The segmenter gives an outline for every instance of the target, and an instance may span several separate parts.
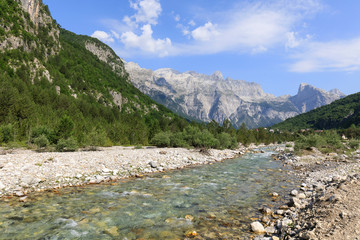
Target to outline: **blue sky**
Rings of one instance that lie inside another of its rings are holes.
[[[339,1],[335,0],[265,0],[261,1],[251,0],[246,1],[232,0],[110,0],[103,1],[93,0],[42,0],[48,5],[53,16],[62,27],[76,33],[96,37],[111,46],[119,56],[129,62],[136,62],[142,67],[155,70],[159,68],[172,68],[182,72],[189,71],[211,74],[218,70],[222,72],[225,77],[259,83],[266,92],[279,96],[285,94],[296,94],[299,84],[304,82],[326,90],[337,88],[346,94],[360,92],[360,1],[356,0]]]

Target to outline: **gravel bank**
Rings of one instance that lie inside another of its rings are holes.
[[[135,149],[132,147],[113,147],[109,148],[100,148],[99,151],[85,151],[61,153],[57,152],[48,152],[40,153],[29,150],[16,150],[12,152],[4,151],[0,158],[0,197],[12,195],[20,197],[21,200],[25,200],[27,192],[40,191],[71,186],[100,183],[107,181],[114,181],[118,179],[132,177],[140,177],[144,174],[182,168],[191,165],[206,164],[236,157],[245,153],[246,149],[242,148],[235,150],[209,150],[208,154],[201,153],[199,150],[193,150],[177,148],[153,148]]]
[[[259,233],[254,239],[260,240],[285,239],[289,240],[296,239],[312,239],[316,240],[331,239],[359,239],[360,233],[360,210],[359,206],[360,198],[360,151],[355,152],[352,156],[340,155],[334,153],[326,154],[322,154],[315,149],[300,157],[288,152],[284,152],[279,149],[280,153],[274,156],[274,159],[281,161],[294,167],[294,173],[303,179],[303,183],[297,188],[288,193],[291,197],[290,201],[279,209],[264,208],[260,210],[264,213],[262,218],[255,224],[251,226],[253,231]]]

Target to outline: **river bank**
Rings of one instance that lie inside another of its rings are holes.
[[[279,209],[272,209],[268,208],[260,209],[265,213],[258,223],[252,225],[253,231],[258,231],[259,235],[254,238],[260,240],[281,239],[312,239],[316,240],[329,239],[359,239],[360,233],[360,211],[358,206],[360,201],[360,150],[349,155],[332,153],[326,154],[321,153],[315,148],[301,156],[297,156],[290,152],[283,149],[278,149],[280,153],[274,156],[274,159],[281,161],[287,165],[291,165],[294,169],[294,174],[304,180],[300,187],[288,193],[291,197],[290,201]],[[262,223],[264,227],[260,226]]]
[[[77,186],[89,184],[94,184],[126,178],[133,177],[140,177],[144,174],[182,168],[192,165],[207,164],[233,158],[243,154],[248,150],[244,147],[234,150],[218,150],[212,149],[203,153],[195,149],[171,148],[155,148],[151,147],[139,149],[132,147],[123,147],[117,146],[108,148],[99,148],[98,151],[58,152],[45,152],[41,153],[30,150],[26,150],[2,151],[0,158],[0,197],[9,196],[15,196],[20,197],[20,201],[26,201],[26,194],[36,191],[41,191],[72,186]]]

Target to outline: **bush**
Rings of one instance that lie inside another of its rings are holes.
[[[193,146],[199,148],[218,148],[220,144],[219,140],[214,137],[206,128],[205,130],[196,132],[193,142]]]
[[[189,146],[189,145],[184,139],[184,134],[181,132],[177,132],[179,133],[175,133],[170,136],[170,145],[173,147],[177,147],[188,148]]]
[[[66,139],[60,139],[57,144],[56,146],[56,150],[60,152],[71,152],[76,151],[78,147],[77,144],[76,140],[73,138],[70,138]]]
[[[170,139],[171,133],[169,132],[160,132],[156,134],[155,135],[151,140],[150,143],[158,147],[166,147],[170,146]]]
[[[1,126],[0,130],[1,136],[0,136],[1,138],[1,142],[7,143],[11,141],[14,141],[13,126],[10,124],[2,126]]]
[[[356,150],[358,149],[360,144],[359,141],[359,140],[352,139],[348,142],[348,146],[352,149]]]
[[[43,135],[44,136],[46,137],[50,144],[51,143],[56,143],[56,135],[54,131],[45,126],[38,126],[40,127],[36,127],[32,132],[30,138],[31,138],[30,142],[36,144],[34,139],[36,139]]]
[[[46,148],[50,143],[47,137],[43,134],[39,136],[34,139],[33,142],[38,148]]]
[[[227,149],[231,149],[236,148],[238,144],[237,141],[236,137],[231,136],[229,133],[223,132],[219,134],[217,138],[220,144],[220,148]]]

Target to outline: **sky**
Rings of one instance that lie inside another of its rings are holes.
[[[360,92],[360,1],[356,0],[341,1],[337,0],[204,0],[110,0],[103,1],[93,0],[42,0],[47,4],[54,19],[64,28],[78,34],[88,35],[99,39],[114,49],[118,56],[128,62],[137,62],[141,67],[155,70],[161,68],[171,68],[181,72],[194,71],[205,74],[212,74],[217,71],[221,71],[224,77],[251,82],[255,82],[261,85],[265,92],[278,96],[287,94],[296,95],[300,83],[307,83],[327,91],[336,88],[346,94]]]

